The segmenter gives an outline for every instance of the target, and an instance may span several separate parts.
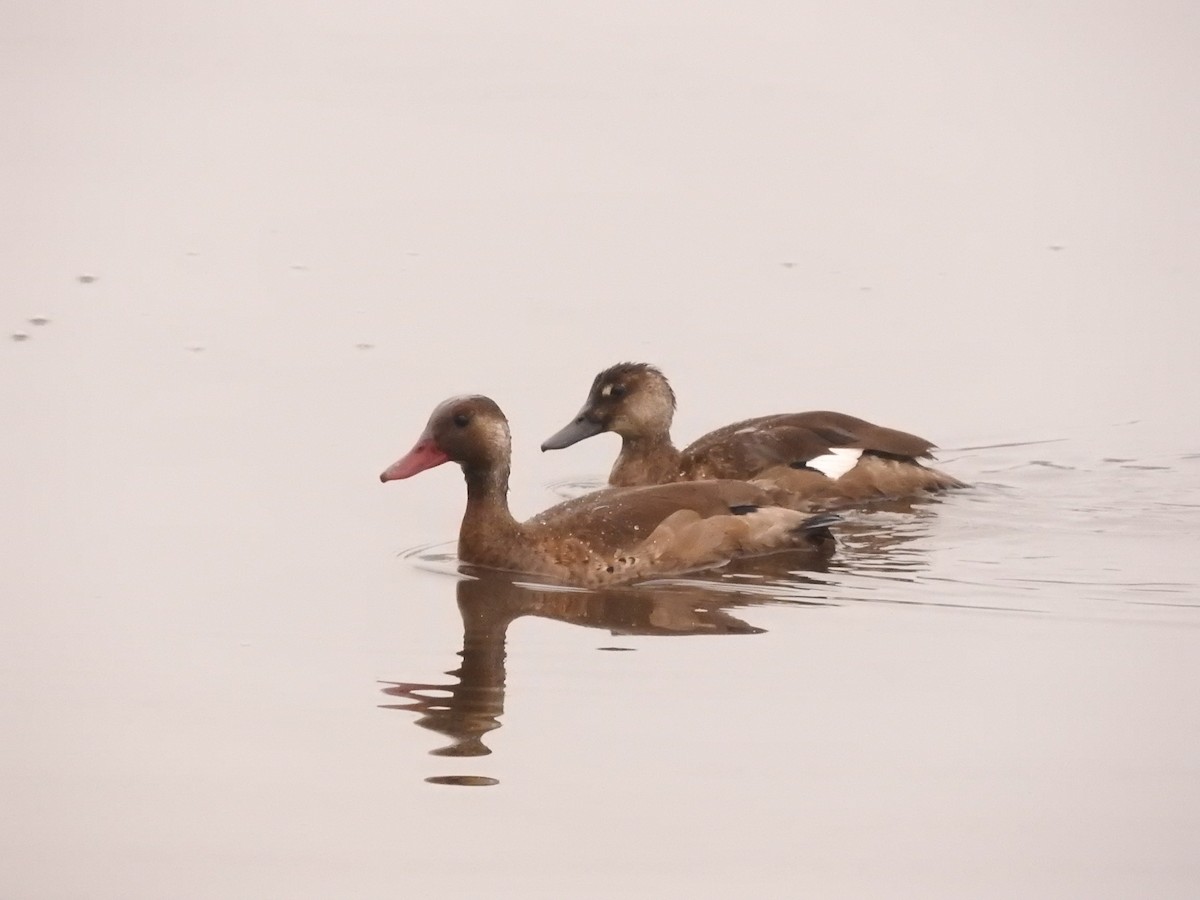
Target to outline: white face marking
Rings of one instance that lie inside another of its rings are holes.
[[[833,448],[829,453],[814,458],[807,461],[806,465],[835,480],[855,467],[864,450],[853,448]]]
[[[614,386],[612,383],[607,383],[601,388],[600,395],[604,398],[610,398],[613,392]]]

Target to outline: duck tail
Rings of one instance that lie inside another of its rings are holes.
[[[811,516],[800,523],[792,530],[797,533],[810,533],[822,531],[829,535],[829,526],[841,521],[843,517],[835,513],[828,512],[824,512],[819,514]]]
[[[812,549],[823,557],[831,557],[836,551],[838,543],[829,526],[842,521],[842,517],[833,513],[825,512],[808,517],[794,528],[793,533]]]

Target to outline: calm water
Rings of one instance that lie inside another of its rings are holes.
[[[339,5],[34,7],[10,11],[0,37],[4,217],[0,221],[0,481],[4,600],[0,602],[0,895],[6,898],[635,896],[1192,897],[1200,890],[1200,564],[1200,455],[1196,224],[1200,13],[1190,5],[1050,4],[1026,11],[756,4],[740,7]],[[617,448],[611,435],[544,456],[536,446],[578,408],[595,371],[623,358],[661,364],[681,397],[675,435],[683,441],[738,417],[805,408],[836,408],[937,439],[943,467],[974,486],[941,499],[856,513],[840,527],[840,554],[815,572],[785,556],[598,595],[459,570],[452,551],[465,491],[453,466],[381,487],[376,473],[413,443],[434,403],[464,390],[490,393],[511,416],[514,434],[513,509],[524,516],[603,479]]]

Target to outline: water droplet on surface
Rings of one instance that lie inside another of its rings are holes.
[[[367,350],[374,349],[375,345],[371,343],[360,342],[355,345],[356,349],[361,350]]]
[[[28,333],[22,332],[15,332],[10,335],[11,340],[18,342],[22,342],[28,340],[30,336]]]
[[[97,280],[97,276],[89,274],[80,274],[77,279],[80,283],[87,284],[93,283]]]
[[[188,345],[185,349],[193,353],[200,353],[204,351],[205,347],[201,345]]]
[[[29,323],[36,326],[43,326],[50,323],[49,318],[42,316],[35,316],[28,319]]]

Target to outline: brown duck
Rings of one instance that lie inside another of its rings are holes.
[[[507,500],[510,467],[511,441],[507,420],[497,405],[485,396],[450,398],[435,409],[414,448],[380,475],[381,482],[406,478],[450,460],[461,465],[467,484],[467,504],[459,535],[458,556],[462,561],[488,567],[547,576],[561,583],[592,587],[718,566],[736,557],[797,549],[828,555],[835,544],[827,526],[837,518],[828,514],[816,516],[774,505],[768,490],[740,481],[718,480],[632,488],[610,488],[561,503],[522,523],[510,513]]]
[[[922,464],[935,446],[925,439],[838,412],[818,411],[763,416],[730,424],[703,436],[681,451],[674,446],[669,433],[676,404],[673,390],[659,369],[642,363],[621,363],[597,374],[585,404],[573,421],[542,444],[542,450],[560,449],[602,432],[612,431],[622,436],[622,448],[608,480],[614,486],[646,485],[712,479],[747,479],[785,492],[794,499],[850,502],[905,497],[964,485],[959,480]]]

